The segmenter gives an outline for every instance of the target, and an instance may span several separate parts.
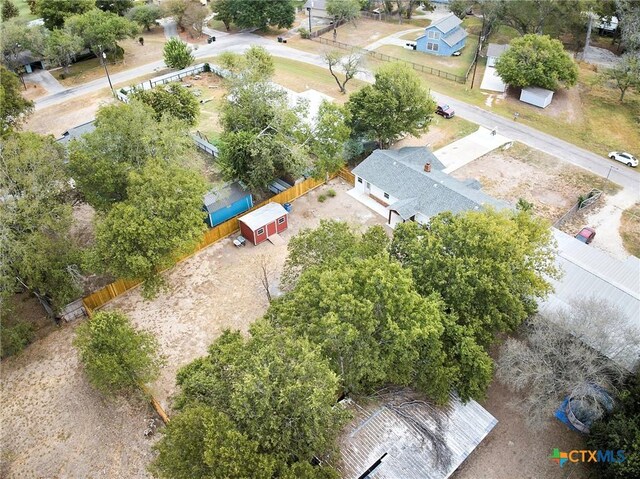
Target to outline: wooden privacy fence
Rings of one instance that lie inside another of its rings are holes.
[[[82,299],[82,303],[90,317],[94,311],[118,296],[142,283],[138,280],[131,280],[119,279],[114,282]],[[325,181],[310,178],[256,205],[242,215],[270,203],[275,202],[282,204],[290,202],[325,183]],[[182,257],[178,261],[182,261],[214,243],[240,230],[237,216],[207,231],[204,235],[202,240],[193,251]],[[339,176],[353,185],[356,177],[350,172],[344,168],[327,179],[332,179]]]

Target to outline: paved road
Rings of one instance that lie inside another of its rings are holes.
[[[640,197],[640,173],[622,164],[615,163],[602,156],[593,153],[550,135],[477,107],[433,91],[430,91],[437,101],[444,101],[454,108],[458,116],[491,129],[497,127],[500,134],[521,142],[539,150],[586,169],[602,177],[606,177],[626,188],[632,188]],[[198,59],[216,55],[223,51],[241,52],[253,45],[262,45],[273,55],[296,60],[325,68],[326,66],[321,56],[297,50],[263,37],[248,33],[221,36],[215,43],[200,46],[193,54]],[[36,110],[59,104],[70,99],[92,93],[109,85],[105,77],[61,92],[43,97],[36,101]],[[161,60],[110,76],[114,84],[129,83],[142,76],[167,67]],[[373,75],[369,72],[365,72],[358,77],[364,81],[373,82]]]

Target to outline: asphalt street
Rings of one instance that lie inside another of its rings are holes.
[[[616,163],[606,158],[606,152],[601,156],[533,128],[431,90],[432,94],[437,101],[445,102],[451,106],[459,117],[491,129],[496,127],[499,133],[512,139],[586,169],[602,177],[606,177],[626,188],[630,188],[640,195],[640,173],[620,163]],[[243,33],[228,35],[220,32],[216,42],[198,47],[193,53],[197,59],[213,56],[225,51],[241,52],[253,45],[262,45],[273,55],[327,68],[320,55],[301,51],[251,33]],[[99,79],[40,98],[36,102],[36,110],[46,108],[108,87],[106,76]],[[160,60],[133,69],[111,75],[112,84],[129,84],[137,78],[166,68],[164,61]],[[364,81],[373,82],[373,75],[369,72],[365,72],[358,77]]]

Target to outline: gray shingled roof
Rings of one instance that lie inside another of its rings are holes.
[[[428,147],[415,148],[407,154],[402,154],[404,149],[397,152],[392,150],[376,150],[353,170],[353,174],[360,177],[398,199],[396,203],[389,206],[390,210],[396,211],[406,220],[418,212],[428,217],[432,217],[442,212],[449,211],[456,213],[471,210],[478,210],[487,205],[500,209],[509,208],[507,204],[490,197],[482,192],[472,188],[444,173],[432,165],[432,171],[428,173],[423,172],[423,165],[434,158]]]
[[[450,46],[452,46],[456,44],[468,36],[467,32],[461,28],[452,32],[448,35],[442,38],[444,42]]]
[[[431,24],[427,29],[435,27],[443,33],[448,33],[462,23],[462,20],[458,18],[455,14],[451,13],[451,14],[436,21]]]
[[[487,51],[487,57],[493,57],[497,58],[501,56],[505,51],[509,49],[510,45],[506,44],[505,45],[501,44],[489,43]]]
[[[67,131],[65,131],[59,139],[57,139],[58,142],[65,145],[69,143],[73,139],[78,139],[83,135],[91,132],[96,129],[95,120],[91,121],[72,128]]]
[[[236,201],[248,195],[248,192],[241,183],[236,181],[225,185],[219,188],[209,191],[204,197],[204,205],[207,212],[212,213],[220,209],[230,205]]]
[[[380,464],[367,477],[379,479],[444,479],[450,476],[496,425],[498,421],[476,402],[472,400],[464,404],[455,396],[451,396],[448,404],[439,408],[411,390],[402,390],[382,397],[377,401],[363,406],[350,402],[349,406],[355,416],[351,423],[347,426],[340,439],[341,460],[337,468],[344,479],[357,479],[382,457]]]

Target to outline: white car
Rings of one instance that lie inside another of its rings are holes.
[[[611,159],[618,161],[627,165],[631,167],[637,167],[639,162],[634,156],[629,153],[623,152],[610,152],[608,156]]]

